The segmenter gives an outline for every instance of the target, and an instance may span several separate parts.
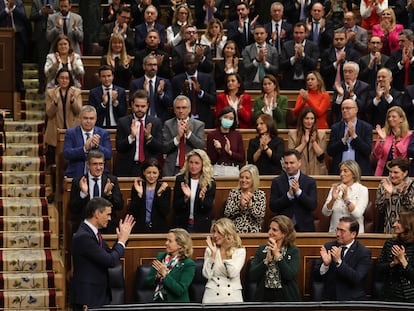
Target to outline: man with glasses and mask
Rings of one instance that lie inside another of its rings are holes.
[[[352,99],[346,99],[341,103],[342,120],[332,125],[331,129],[330,138],[327,147],[327,154],[332,157],[332,161],[329,174],[339,175],[339,164],[346,160],[355,160],[360,166],[362,175],[373,175],[370,158],[372,143],[372,127],[369,123],[357,118],[358,108],[356,101]]]
[[[117,178],[110,174],[104,172],[105,156],[100,150],[93,150],[89,152],[87,159],[88,173],[78,176],[72,180],[72,183],[68,207],[73,217],[73,224],[72,229],[75,233],[80,223],[85,217],[85,208],[87,204],[92,198],[99,197],[105,198],[112,203],[113,207],[111,219],[107,227],[101,232],[111,234],[116,233],[116,228],[119,222],[114,211],[121,211],[124,205],[124,202]]]
[[[359,224],[357,220],[349,216],[345,216],[340,219],[336,231],[336,241],[326,243],[320,250],[321,257],[315,265],[313,274],[315,279],[323,281],[324,285],[321,300],[336,301],[351,301],[366,300],[365,284],[365,280],[371,266],[371,253],[369,249],[356,240],[359,230]]]

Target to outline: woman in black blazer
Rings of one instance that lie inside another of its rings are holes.
[[[149,158],[142,163],[141,170],[142,171],[141,178],[136,178],[131,190],[131,202],[128,213],[129,214],[133,215],[136,220],[136,224],[133,229],[133,233],[161,233],[168,232],[169,228],[167,220],[167,217],[170,210],[170,202],[171,190],[166,182],[160,182],[159,179],[161,175],[161,166],[157,159],[153,158]]]

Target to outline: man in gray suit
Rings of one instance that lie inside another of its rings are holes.
[[[177,174],[184,164],[185,160],[185,154],[194,149],[204,149],[205,145],[204,130],[204,122],[189,117],[191,110],[191,103],[189,98],[183,95],[178,95],[174,101],[173,106],[176,117],[170,119],[165,122],[163,129],[163,145],[166,156],[163,172],[163,176],[173,176]]]
[[[272,74],[276,76],[278,72],[279,66],[278,58],[279,56],[276,48],[266,43],[267,35],[268,35],[266,29],[263,25],[257,25],[254,30],[253,34],[255,43],[246,46],[242,53],[244,67],[246,72],[245,76],[244,85],[245,89],[261,89],[261,82],[265,74]]]
[[[61,34],[67,35],[70,41],[73,51],[81,56],[80,44],[82,43],[84,35],[83,30],[83,24],[82,17],[79,15],[70,11],[71,5],[70,0],[59,0],[59,6],[60,12],[50,15],[47,22],[47,31],[46,35],[48,40],[51,44],[50,53],[54,53],[53,48],[55,46],[55,42],[58,36]]]
[[[351,11],[344,14],[344,25],[341,29],[346,31],[347,42],[347,46],[353,48],[358,51],[361,55],[365,55],[367,51],[368,37],[368,31],[363,28],[357,25],[357,19],[354,13]]]

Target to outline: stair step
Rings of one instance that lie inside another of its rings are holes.
[[[13,291],[0,292],[0,302],[5,303],[2,305],[0,305],[5,310],[21,310],[25,309],[34,311],[37,310],[50,310],[50,308],[56,308],[64,305],[64,300],[65,298],[61,291],[56,291],[55,289],[45,290],[40,290],[33,289],[29,290],[11,290]]]
[[[38,197],[45,197],[46,195],[46,186],[44,185],[23,185],[25,186],[17,185],[0,185],[0,195],[3,197],[20,197],[18,198],[25,197],[31,198]]]
[[[57,235],[49,232],[32,232],[0,232],[0,248],[6,249],[7,248],[24,248],[41,249],[45,248],[52,249],[58,249],[59,245],[59,239]]]
[[[28,70],[38,70],[38,64],[36,63],[23,63],[23,71]]]
[[[28,216],[49,216],[49,210],[47,200],[44,198],[0,198],[0,215],[5,216],[13,216],[17,217]]]
[[[20,103],[20,110],[24,111],[25,110],[35,110],[44,111],[45,109],[45,101],[44,96],[43,98],[29,99],[22,100]]]
[[[35,69],[28,69],[23,71],[23,79],[38,79],[38,72],[37,68]]]
[[[44,271],[53,272],[63,272],[64,267],[61,259],[60,251],[55,250],[51,250],[23,249],[5,249],[0,251],[1,260],[0,265],[0,270],[4,272],[46,272]]]
[[[5,125],[6,137],[8,132],[32,132],[37,133],[41,132],[44,128],[44,121],[7,121],[9,122],[5,122]]]
[[[4,156],[0,158],[0,171],[23,171],[28,172],[33,171],[37,172],[40,171],[44,171],[45,167],[45,157],[35,157],[13,156]]]
[[[49,231],[53,233],[58,233],[57,223],[56,219],[47,217],[48,216],[40,217],[35,216],[31,217],[12,217],[14,216],[9,217],[0,217],[0,231],[7,232],[17,232],[24,231],[28,232],[43,231]]]
[[[44,155],[44,147],[43,145],[35,144],[23,144],[9,143],[6,150],[4,150],[4,144],[0,144],[0,154],[4,155],[5,156],[32,156],[30,157],[40,156]]]
[[[1,287],[5,290],[19,290],[24,289],[28,290],[35,289],[62,288],[63,284],[63,279],[62,275],[51,272],[39,272],[35,273],[25,272],[7,272],[0,275],[0,284],[5,285]]]
[[[37,89],[39,85],[39,82],[37,78],[33,79],[23,79],[23,84],[24,82],[25,89]]]
[[[46,113],[44,112],[46,111],[33,111],[28,110],[24,111],[21,111],[20,114],[20,119],[23,120],[36,120],[40,121],[45,120]]]
[[[30,132],[7,132],[6,135],[6,140],[7,144],[42,144],[43,142],[43,135],[42,133]],[[0,143],[4,143],[4,138],[3,133],[0,133]]]
[[[31,173],[25,172],[0,172],[0,184],[45,184],[46,180],[46,176],[45,172],[29,172]]]

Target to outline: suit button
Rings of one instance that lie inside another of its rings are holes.
[[[230,284],[228,284],[228,287],[230,287]]]
[[[218,278],[217,276],[217,280],[220,280],[219,276]]]
[[[218,293],[215,295],[219,296],[221,294]]]
[[[232,294],[228,293],[228,297],[229,296]]]
[[[219,283],[218,285],[217,283],[217,287],[220,287]]]

